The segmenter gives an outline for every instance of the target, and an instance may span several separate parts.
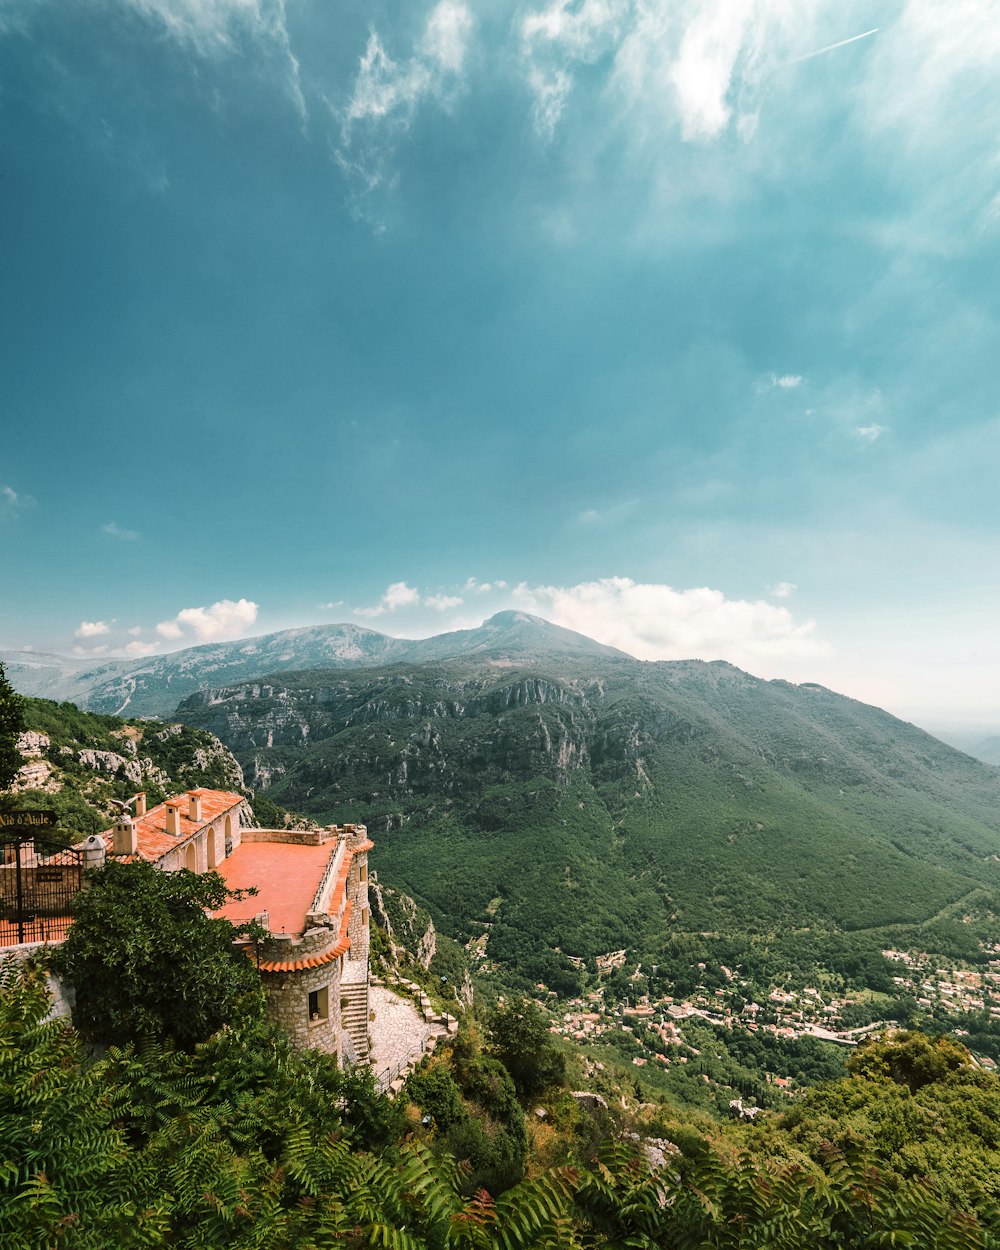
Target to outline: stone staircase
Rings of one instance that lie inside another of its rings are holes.
[[[357,1062],[367,1062],[369,1055],[369,1035],[368,1030],[369,1020],[368,987],[366,981],[346,982],[341,985],[342,1023],[353,1043]]]

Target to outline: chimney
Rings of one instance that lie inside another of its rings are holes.
[[[181,836],[180,811],[182,801],[178,799],[166,800],[165,806],[166,812],[166,832],[171,835],[177,837]]]
[[[117,855],[135,855],[137,851],[137,838],[133,821],[127,813],[123,813],[122,816],[114,827],[112,846],[113,853]]]
[[[140,818],[146,814],[146,796],[145,792],[139,792],[135,797],[135,817]]]
[[[188,805],[189,803],[188,814],[189,820],[199,825],[202,823],[201,802],[201,794],[198,790],[187,791]]]
[[[103,867],[106,857],[106,847],[103,837],[99,835],[91,835],[81,844],[84,853],[83,864],[85,871]],[[133,838],[136,836],[133,829]]]

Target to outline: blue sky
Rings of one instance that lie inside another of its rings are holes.
[[[998,308],[1000,231],[1000,18],[992,1],[576,0],[327,3],[319,0],[0,0],[0,413],[0,544],[7,592],[0,598],[0,647],[138,655],[301,624],[350,619],[408,637],[466,625],[518,605],[647,658],[727,658],[757,674],[818,682],[925,722],[1000,721]]]

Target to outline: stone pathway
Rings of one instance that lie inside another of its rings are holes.
[[[431,1014],[429,1006],[422,1011],[387,987],[372,980],[369,989],[369,1006],[374,1015],[369,1027],[371,1046],[369,1061],[379,1087],[392,1093],[398,1090],[409,1071],[420,1061],[424,1054],[433,1050],[438,1038],[454,1031],[458,1024],[452,1020],[449,1024]],[[417,992],[419,987],[412,985],[412,989]]]

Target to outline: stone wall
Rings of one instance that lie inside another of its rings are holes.
[[[341,990],[340,959],[316,968],[296,971],[262,972],[261,976],[267,996],[267,1011],[269,1016],[289,1037],[296,1047],[315,1049],[339,1056],[341,1024],[340,999]],[[325,994],[325,1018],[311,1020],[309,1013],[309,994],[314,991]]]

